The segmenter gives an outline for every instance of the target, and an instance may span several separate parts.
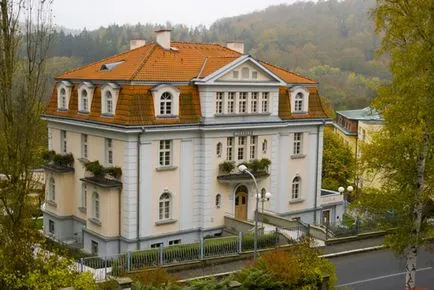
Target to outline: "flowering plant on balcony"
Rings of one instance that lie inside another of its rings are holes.
[[[64,154],[59,154],[54,151],[46,151],[42,153],[42,158],[46,163],[62,167],[72,167],[74,162],[74,158],[72,153]]]
[[[85,170],[90,172],[96,177],[105,177],[105,175],[108,175],[116,179],[120,178],[122,174],[122,171],[120,167],[104,167],[104,166],[100,164],[98,160],[91,162],[84,163]]]

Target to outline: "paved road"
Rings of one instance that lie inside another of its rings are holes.
[[[405,260],[396,256],[388,249],[369,252],[334,258],[330,260],[335,264],[338,277],[337,285],[338,289],[371,290],[389,290],[404,289],[404,280]],[[416,286],[434,290],[434,251],[420,250],[418,256],[417,265],[418,271],[416,277]]]

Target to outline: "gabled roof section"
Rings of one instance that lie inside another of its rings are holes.
[[[351,120],[368,121],[383,121],[383,119],[381,115],[380,115],[378,111],[370,107],[364,107],[366,108],[354,110],[336,111],[336,113],[341,115]]]

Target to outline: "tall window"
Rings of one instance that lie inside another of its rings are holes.
[[[262,143],[262,150],[263,154],[266,154],[267,152],[268,146],[268,142],[265,138]]]
[[[237,155],[238,160],[244,160],[245,156],[245,152],[246,138],[245,136],[242,136],[238,137],[238,157]]]
[[[159,203],[159,220],[166,220],[171,218],[171,196],[169,193],[165,192],[160,196]]]
[[[99,196],[98,192],[94,191],[92,194],[92,209],[93,218],[98,219],[100,218],[100,203]]]
[[[268,112],[269,98],[269,93],[267,92],[262,92],[262,112]]]
[[[228,137],[227,140],[227,144],[226,148],[227,148],[226,156],[226,160],[233,160],[233,149],[234,141],[234,137]]]
[[[87,184],[83,182],[82,184],[81,199],[81,207],[86,208],[87,208]]]
[[[159,160],[159,165],[162,166],[170,166],[171,164],[171,149],[172,141],[170,140],[162,140],[160,141]]]
[[[247,92],[240,92],[239,95],[239,105],[238,109],[239,113],[246,113],[247,111]]]
[[[88,107],[88,95],[87,91],[83,89],[81,93],[81,111],[86,112],[90,111],[89,110]]]
[[[234,113],[235,109],[235,92],[229,92],[228,95],[227,105],[227,109],[228,113]]]
[[[256,159],[256,155],[257,141],[257,136],[251,136],[250,139],[250,158],[251,160]]]
[[[109,114],[113,114],[113,97],[110,91],[108,91],[105,93],[105,97],[106,111],[105,113]]]
[[[88,136],[87,134],[83,134],[81,135],[82,147],[82,158],[83,158],[87,159],[88,157]]]
[[[293,151],[293,154],[296,155],[302,154],[302,133],[298,132],[296,133],[294,133]]]
[[[67,109],[67,102],[66,91],[63,87],[60,91],[60,99],[59,97],[60,103],[59,108],[63,109]]]
[[[113,164],[113,144],[112,139],[108,138],[105,139],[106,153],[105,155],[106,159],[106,164],[111,165]]]
[[[222,144],[220,141],[217,145],[216,149],[216,153],[218,157],[221,157],[222,153]]]
[[[55,224],[53,220],[49,220],[49,233],[51,234],[55,234]]]
[[[61,136],[61,152],[64,154],[68,153],[67,152],[67,134],[65,130],[61,130],[60,132]]]
[[[303,107],[304,97],[302,93],[298,93],[295,97],[294,112],[303,112]]]
[[[241,70],[241,75],[242,79],[248,79],[250,74],[250,72],[249,68],[245,67],[244,66]]]
[[[160,115],[171,115],[172,113],[172,96],[170,93],[166,92],[162,94],[160,100]]]
[[[292,199],[299,199],[300,197],[301,182],[301,178],[298,176],[297,176],[293,179],[292,186],[292,196],[291,194]]]
[[[224,93],[222,92],[217,92],[216,97],[216,114],[220,114],[223,113],[223,101]]]
[[[252,113],[256,113],[258,110],[258,92],[252,92],[251,95],[250,109]]]
[[[217,194],[216,197],[216,208],[220,208],[221,206],[221,194]]]
[[[55,181],[53,177],[52,176],[49,180],[49,200],[51,201],[55,201],[56,199],[56,190]]]

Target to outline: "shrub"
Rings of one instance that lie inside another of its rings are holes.
[[[150,287],[155,287],[155,289],[162,289],[162,287],[172,286],[168,289],[181,289],[178,287],[176,287],[176,279],[169,274],[166,269],[160,268],[150,269],[143,267],[140,272],[128,275],[136,284],[134,287],[136,289],[154,289]]]
[[[42,159],[47,162],[53,161],[53,159],[56,154],[57,153],[53,150],[51,151],[44,151],[42,154]]]
[[[107,167],[109,168],[104,168],[104,172],[109,175],[116,179],[120,178],[122,174],[122,171],[120,167]]]
[[[97,161],[89,162],[85,163],[84,166],[86,170],[87,171],[91,172],[95,177],[99,177],[103,175],[104,173],[104,167],[100,164],[98,160]]]
[[[233,161],[225,161],[219,164],[219,169],[221,172],[229,174],[230,173],[235,169],[235,162]]]

